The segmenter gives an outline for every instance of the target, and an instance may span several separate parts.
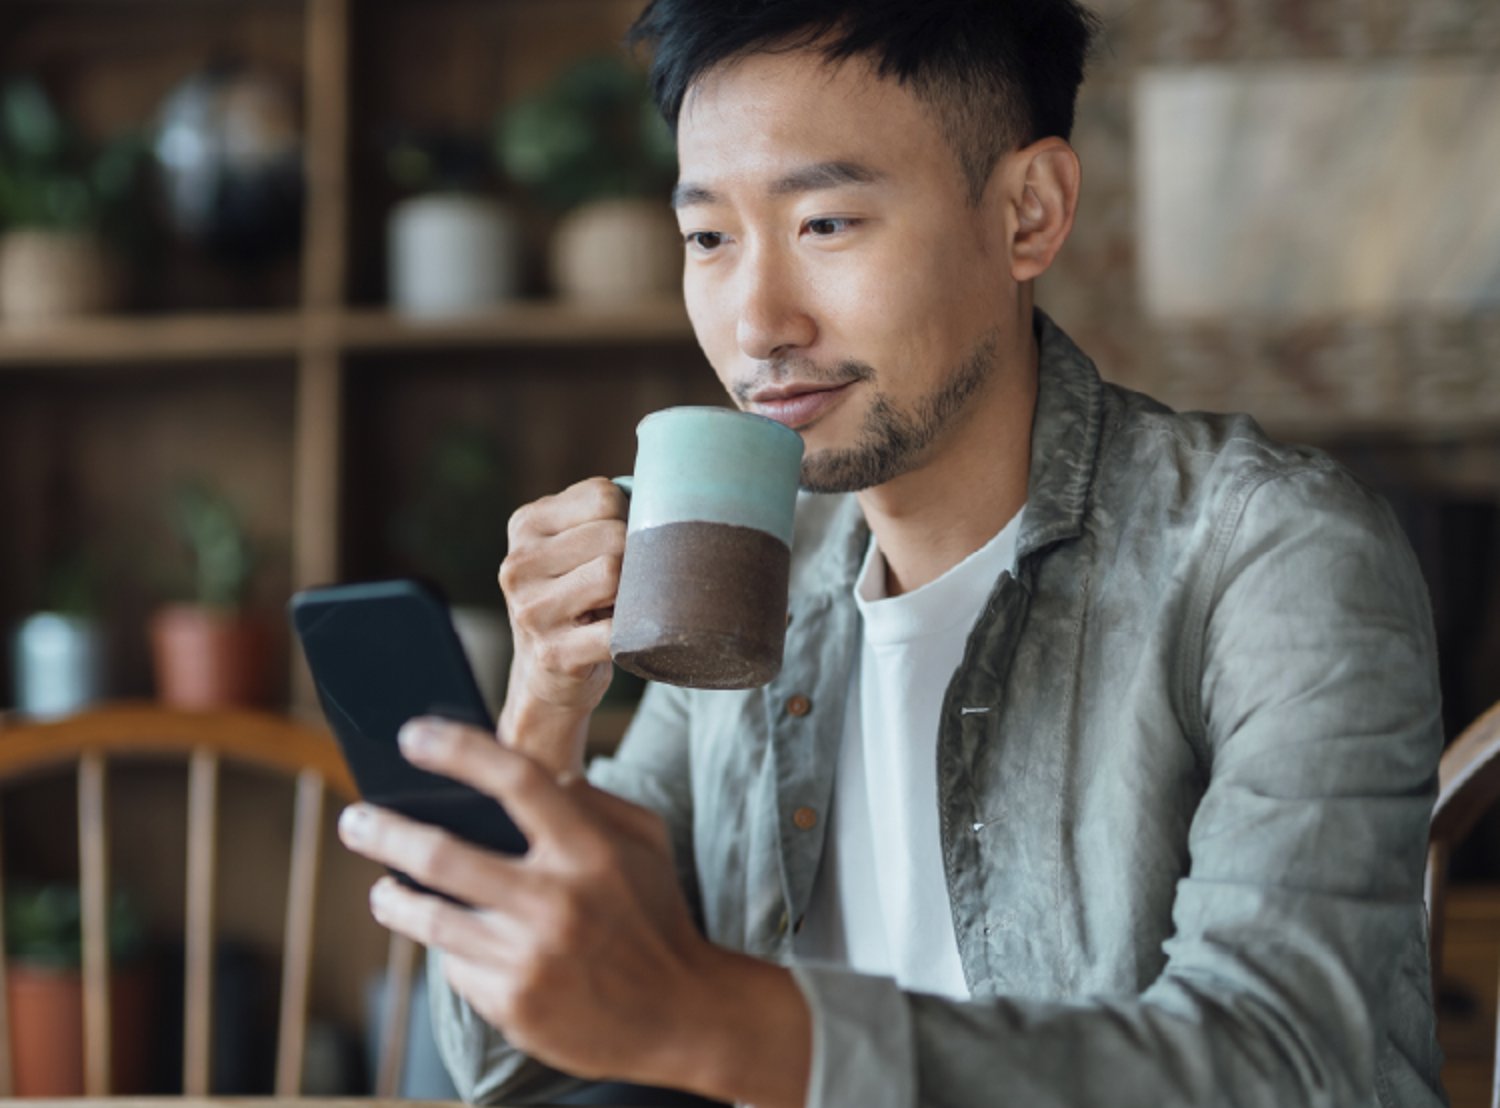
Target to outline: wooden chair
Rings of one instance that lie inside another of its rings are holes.
[[[1500,703],[1496,704],[1469,726],[1444,752],[1439,767],[1439,795],[1431,818],[1425,896],[1429,922],[1429,948],[1435,992],[1438,984],[1443,950],[1447,869],[1452,850],[1468,836],[1478,822],[1500,799]],[[1500,1108],[1500,1065],[1496,1065],[1491,1082],[1491,1105]],[[1500,1060],[1500,1026],[1496,1027],[1495,1057]]]
[[[22,779],[74,768],[77,777],[79,866],[83,937],[85,1095],[108,1095],[111,1044],[107,918],[109,880],[106,861],[106,765],[115,761],[168,758],[186,762],[188,770],[182,1087],[186,1096],[209,1095],[217,831],[221,762],[241,763],[282,774],[296,781],[285,921],[274,1086],[276,1096],[297,1096],[302,1074],[325,792],[347,801],[357,794],[332,737],[324,731],[286,718],[257,712],[179,712],[153,705],[122,705],[91,711],[55,722],[0,725],[0,791]],[[409,941],[392,936],[388,949],[387,1002],[376,1094],[395,1096],[401,1073],[416,949]],[[0,1098],[11,1094],[10,1036],[5,1003],[0,1003]],[[0,1001],[6,994],[4,958],[0,956]],[[347,905],[348,912],[365,912],[363,901]]]

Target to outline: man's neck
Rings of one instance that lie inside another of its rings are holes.
[[[910,592],[938,578],[993,538],[1025,504],[1029,472],[1032,423],[1036,401],[1039,352],[1027,313],[1018,345],[1006,353],[991,382],[973,398],[973,405],[961,424],[951,428],[950,435],[920,467],[892,481],[857,494],[863,513],[887,565],[887,596]]]

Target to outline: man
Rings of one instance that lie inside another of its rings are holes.
[[[340,824],[352,846],[474,906],[468,910],[382,881],[371,896],[376,918],[435,950],[439,1037],[461,1091],[471,1099],[549,1098],[573,1076],[641,1081],[759,1105],[1424,1105],[1440,1103],[1419,881],[1440,741],[1432,634],[1421,580],[1389,510],[1320,454],[1270,443],[1247,418],[1180,415],[1101,381],[1086,357],[1033,304],[1033,289],[1071,230],[1081,169],[1066,141],[1092,20],[1070,0],[891,4],[656,0],[636,30],[655,50],[656,91],[678,135],[687,308],[706,355],[738,406],[785,422],[804,435],[808,490],[798,520],[785,668],[767,689],[740,694],[651,688],[617,757],[582,771],[583,731],[609,680],[608,640],[626,506],[608,481],[591,480],[518,512],[501,577],[518,643],[500,738],[420,720],[402,734],[410,758],[493,793],[533,843],[523,860],[493,857],[386,813],[359,806]]]

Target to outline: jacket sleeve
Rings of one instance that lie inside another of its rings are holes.
[[[1441,744],[1434,642],[1425,588],[1392,513],[1351,478],[1330,466],[1272,477],[1248,487],[1217,527],[1208,560],[1198,567],[1198,601],[1178,668],[1190,720],[1209,762],[1208,783],[1189,830],[1190,868],[1177,886],[1165,969],[1142,995],[1063,1003],[1010,999],[959,1002],[902,992],[892,982],[826,967],[800,966],[793,970],[814,1014],[814,1059],[808,1104],[820,1108],[896,1108],[1012,1104],[1043,1108],[1090,1104],[1155,1108],[1209,1104],[1269,1107],[1441,1103],[1436,1091],[1391,1092],[1377,1058],[1395,980],[1418,980],[1427,995],[1421,890],[1427,829]]]
[[[595,759],[588,772],[591,783],[659,813],[668,823],[680,878],[690,905],[697,909],[697,887],[691,846],[692,818],[689,771],[688,695],[681,689],[650,685],[615,757]],[[444,973],[439,951],[428,951],[428,973],[431,1016],[439,1052],[460,1096],[470,1103],[546,1102],[586,1083],[537,1062],[514,1049],[451,988]]]

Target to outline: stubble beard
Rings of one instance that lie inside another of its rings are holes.
[[[909,411],[898,410],[887,396],[877,391],[866,415],[858,442],[848,448],[822,450],[803,458],[800,482],[804,490],[817,493],[856,492],[881,485],[917,468],[934,442],[964,414],[970,400],[994,372],[999,338],[993,332],[978,343],[966,359],[957,366],[937,388],[919,400]],[[858,378],[871,382],[878,378],[873,369],[860,364]]]

